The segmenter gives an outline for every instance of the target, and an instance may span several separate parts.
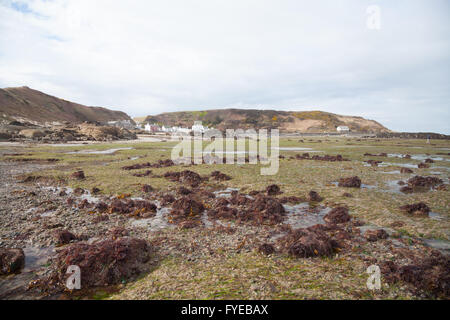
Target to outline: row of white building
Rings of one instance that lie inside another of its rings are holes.
[[[201,121],[195,121],[193,127],[192,125],[191,129],[177,126],[167,127],[163,125],[161,126],[154,124],[147,123],[144,128],[146,132],[154,132],[175,133],[184,133],[199,132],[204,133],[205,131],[215,129],[213,128],[203,126]]]

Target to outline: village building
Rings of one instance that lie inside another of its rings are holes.
[[[350,130],[348,126],[338,126],[336,130],[341,133],[349,132]]]

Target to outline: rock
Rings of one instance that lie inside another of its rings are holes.
[[[25,265],[25,255],[23,249],[18,249],[0,248],[0,275],[5,275],[20,272]]]
[[[20,131],[20,135],[30,139],[36,139],[44,137],[46,134],[44,130],[34,129],[25,129]]]
[[[355,177],[343,178],[339,179],[339,181],[338,186],[343,187],[347,187],[360,188],[361,186],[361,181],[359,177],[357,176],[353,176]]]

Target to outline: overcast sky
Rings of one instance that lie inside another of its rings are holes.
[[[22,1],[0,0],[0,87],[27,86],[72,101],[92,106],[105,106],[137,116],[173,111],[231,107],[288,110],[320,110],[349,115],[358,115],[373,119],[395,131],[430,131],[450,134],[450,1],[446,0],[329,0],[310,1],[292,0],[94,0],[48,0]],[[367,28],[367,7],[377,5],[381,11],[380,29]]]

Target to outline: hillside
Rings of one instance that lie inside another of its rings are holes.
[[[46,123],[67,121],[73,123],[80,123],[86,121],[104,123],[108,121],[123,120],[132,120],[125,112],[115,111],[100,107],[90,107],[57,98],[27,87],[18,87],[16,88],[10,88],[0,89],[0,119],[9,120],[27,121],[41,124]]]
[[[244,129],[251,128],[261,129],[262,128],[278,128],[285,132],[304,132],[312,133],[335,132],[337,126],[348,126],[352,132],[371,133],[389,132],[390,130],[374,120],[368,120],[361,117],[351,116],[345,116],[319,111],[304,111],[300,112],[290,111],[260,110],[240,109],[223,109],[219,110],[211,110],[203,111],[163,113],[155,116],[148,116],[145,121],[153,123],[158,123],[171,126],[176,126],[191,127],[194,121],[202,121],[204,125],[212,126],[220,130],[231,128],[235,129],[240,128]]]

